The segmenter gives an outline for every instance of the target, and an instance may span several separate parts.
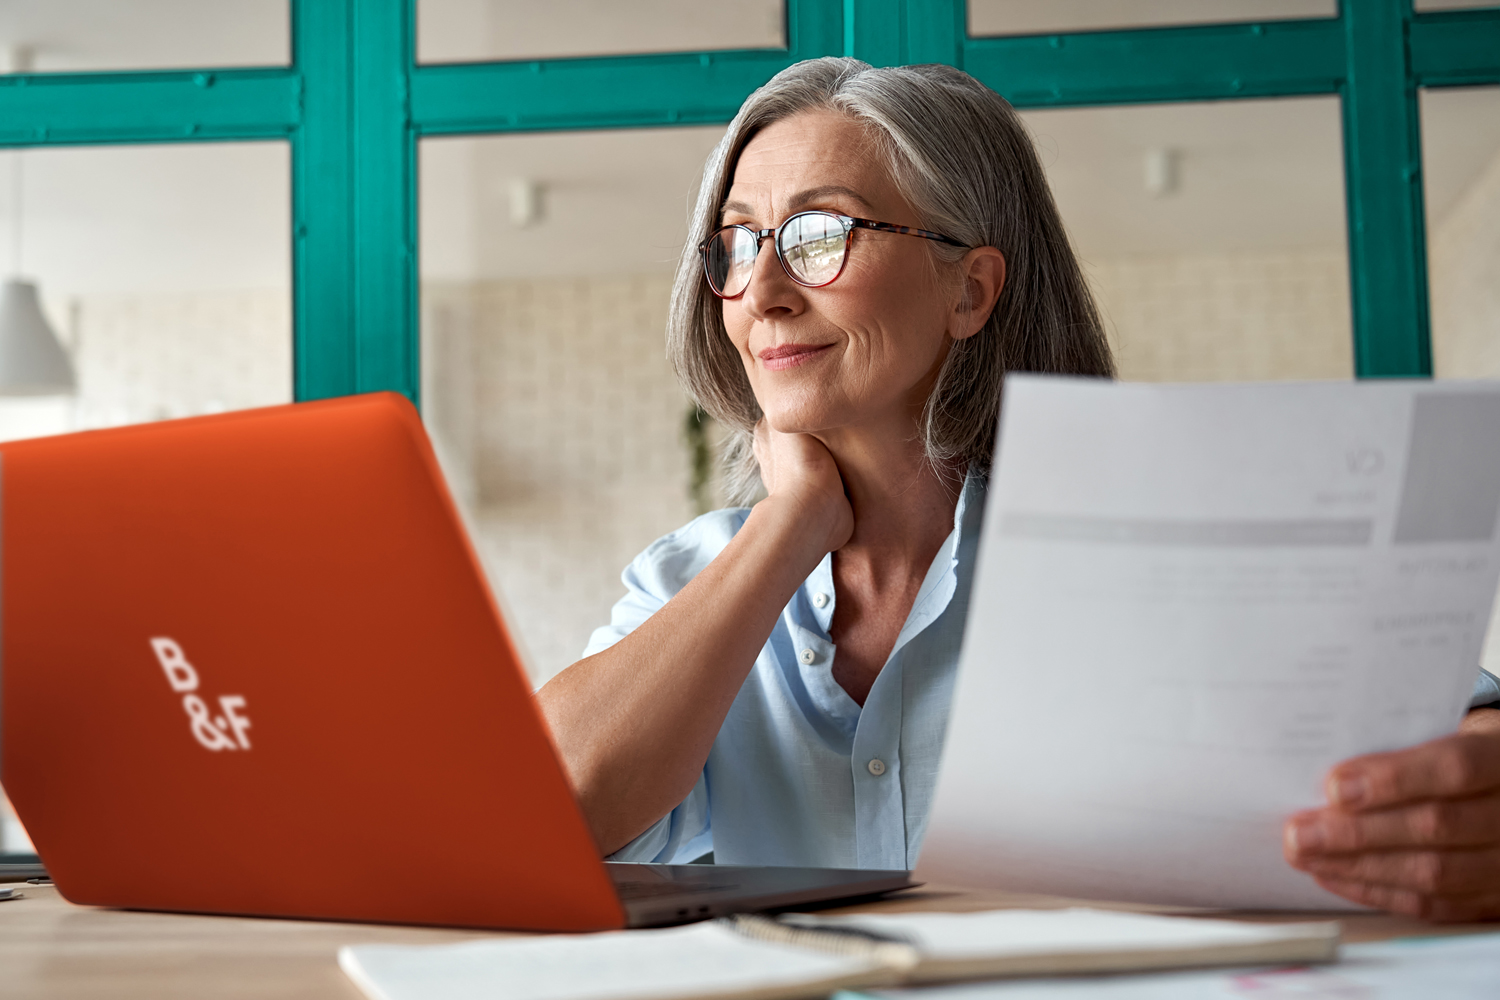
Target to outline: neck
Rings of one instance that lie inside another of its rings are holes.
[[[846,427],[816,435],[829,449],[838,465],[854,515],[854,530],[840,556],[859,558],[895,571],[908,564],[923,572],[952,529],[954,513],[963,480],[961,471],[935,469],[925,455],[917,425],[911,417],[904,417],[896,427]]]

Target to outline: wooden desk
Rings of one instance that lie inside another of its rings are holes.
[[[373,942],[446,943],[486,936],[475,932],[373,925],[161,914],[75,906],[63,900],[51,886],[20,885],[26,898],[0,903],[0,996],[10,1000],[100,998],[115,1000],[186,998],[252,998],[361,1000],[362,996],[336,966],[336,951],[341,945]],[[824,912],[966,911],[1007,907],[1049,908],[1073,904],[1067,900],[940,887],[926,887],[880,902]],[[1433,926],[1401,918],[1375,915],[1344,918],[1347,941],[1375,940],[1412,934],[1496,930],[1495,925]],[[1241,919],[1308,919],[1284,914],[1242,914]],[[392,878],[392,891],[399,891],[404,879]],[[1179,913],[1188,911],[1152,908],[1153,912]]]

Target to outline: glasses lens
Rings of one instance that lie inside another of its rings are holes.
[[[789,271],[798,281],[810,286],[826,285],[837,277],[843,267],[847,245],[845,229],[841,221],[830,213],[814,212],[796,216],[786,222],[779,238],[780,251]]]
[[[743,227],[734,226],[725,228],[712,235],[705,248],[704,257],[705,273],[713,289],[721,296],[733,297],[743,292],[749,281],[758,251],[758,243],[752,234]]]

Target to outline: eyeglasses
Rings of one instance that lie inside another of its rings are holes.
[[[763,240],[773,236],[777,256],[784,270],[796,282],[807,287],[823,287],[838,278],[846,264],[854,229],[863,229],[921,237],[968,250],[968,246],[944,235],[915,228],[819,211],[795,214],[773,229],[756,230],[743,225],[729,225],[718,230],[698,245],[706,277],[713,292],[721,298],[732,299],[742,294],[748,285]]]

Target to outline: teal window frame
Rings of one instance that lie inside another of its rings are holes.
[[[786,0],[786,48],[449,64],[416,64],[414,0],[290,0],[292,50],[290,66],[170,71],[16,74],[0,77],[0,146],[282,140],[291,143],[295,398],[303,400],[385,389],[420,396],[417,140],[432,136],[725,123],[752,89],[792,62],[823,55],[852,55],[877,65],[940,62],[963,68],[1022,108],[1337,95],[1341,100],[1355,372],[1361,377],[1418,377],[1431,375],[1418,89],[1500,84],[1500,7],[1415,14],[1411,0],[1341,0],[1337,17],[977,38],[966,35],[966,0]]]

